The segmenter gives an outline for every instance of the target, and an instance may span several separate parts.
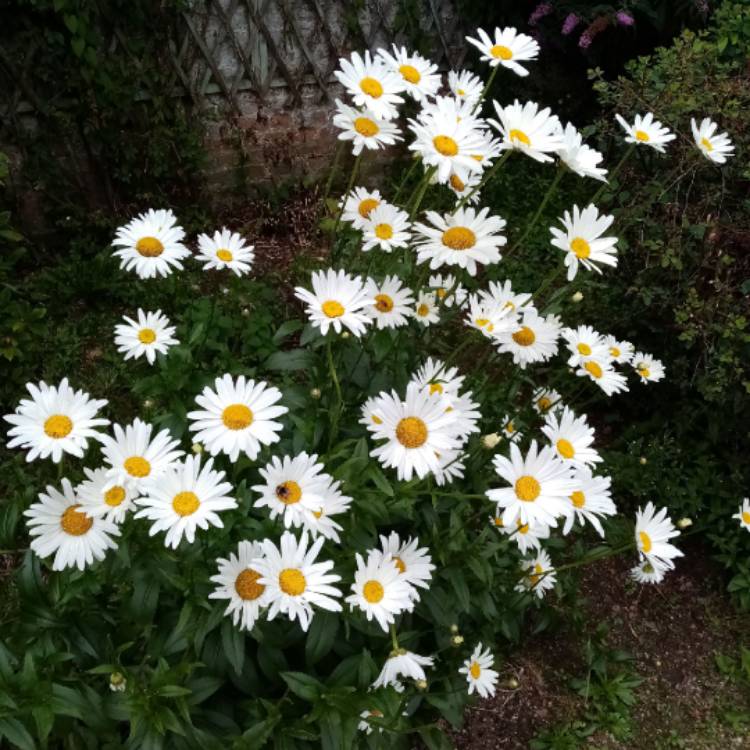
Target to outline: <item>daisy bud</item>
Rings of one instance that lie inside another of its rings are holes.
[[[221,290],[222,294],[225,295],[229,294],[229,289],[226,287],[222,287]]]
[[[125,692],[127,682],[125,677],[122,673],[118,672],[111,673],[109,687],[114,692]]]
[[[647,463],[647,458],[645,457],[641,457],[639,460],[640,464],[642,465],[646,465]]]
[[[350,335],[348,331],[343,331],[341,334],[341,338],[343,339],[347,339],[351,336]]]
[[[310,395],[313,399],[317,399],[316,400],[321,398],[321,390],[318,388],[312,388],[310,391]]]
[[[243,308],[241,312],[241,315],[244,317],[249,317],[250,315],[250,310],[247,308]]]
[[[192,452],[195,454],[200,454],[204,451],[202,444],[198,443],[194,443],[191,447]]]
[[[482,436],[482,443],[485,448],[489,450],[494,449],[501,440],[501,436],[497,433],[493,433]]]
[[[685,529],[692,526],[693,522],[691,518],[685,517],[677,521],[677,527],[681,529]]]
[[[415,684],[416,688],[423,691],[427,689],[428,685],[426,680],[419,680],[415,682]]]
[[[154,405],[154,401],[150,399],[146,399],[143,403],[143,408],[149,410],[147,409],[151,409]]]
[[[451,639],[452,644],[455,646],[460,646],[464,641],[464,637],[460,635],[454,635]]]
[[[508,688],[514,690],[518,688],[519,686],[519,682],[516,678],[512,677],[507,680],[506,684]]]
[[[582,301],[583,297],[583,296],[582,292],[578,291],[571,296],[571,301],[575,303],[578,303]]]
[[[458,633],[459,631],[459,626],[456,624],[452,624],[450,627],[451,632],[454,633]]]

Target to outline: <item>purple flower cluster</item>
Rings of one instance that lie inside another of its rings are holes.
[[[572,33],[581,21],[581,18],[575,13],[570,13],[564,20],[561,30],[561,33],[566,36]]]
[[[531,14],[528,21],[529,25],[534,26],[543,18],[553,12],[553,7],[551,3],[547,2],[541,2],[537,6]]]
[[[628,27],[635,25],[635,20],[632,15],[622,9],[616,13],[616,20],[619,25]]]

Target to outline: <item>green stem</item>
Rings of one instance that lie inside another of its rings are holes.
[[[334,159],[325,188],[325,189],[322,199],[323,210],[325,210],[325,204],[330,192],[335,175],[338,169],[339,162],[344,149],[344,141],[339,141],[335,153]]]
[[[407,182],[421,161],[420,159],[414,158],[412,163],[410,167],[401,181],[393,198],[392,201],[395,204]]]
[[[342,199],[340,208],[338,212],[332,233],[332,237],[331,241],[332,245],[335,243],[336,235],[343,213],[346,200],[352,190],[357,174],[358,173],[363,152],[361,152],[356,157],[354,162],[346,190]]]
[[[498,71],[500,66],[498,65],[493,68],[493,69],[489,78],[482,92],[480,97],[475,104],[472,110],[472,115],[480,108],[488,93],[493,83]]]
[[[337,398],[337,402],[335,408],[331,410],[331,431],[329,437],[329,448],[333,443],[337,435],[338,429],[338,423],[343,403],[343,400],[341,388],[333,358],[331,341],[329,338],[326,344],[327,358],[331,377],[334,383]]]
[[[604,191],[610,186],[609,182],[613,180],[619,172],[622,167],[636,148],[636,144],[631,144],[608,176],[608,181],[603,183],[590,199],[589,203],[595,204]]]
[[[399,649],[399,645],[396,630],[394,624],[390,624],[390,631],[392,642],[394,652]]]
[[[409,218],[411,222],[416,215],[423,199],[427,189],[430,184],[430,180],[438,168],[431,166],[425,173],[420,184],[419,185],[415,194],[414,203],[410,211]]]
[[[554,268],[552,272],[548,275],[533,295],[536,297],[537,307],[541,309],[541,301],[542,295],[559,276],[564,269],[563,264]]]
[[[485,174],[480,182],[463,198],[459,202],[454,210],[454,214],[460,209],[488,182],[507,160],[510,156],[512,152],[512,148],[505,152]]]

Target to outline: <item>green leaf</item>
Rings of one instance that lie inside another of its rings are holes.
[[[303,328],[305,324],[300,320],[288,320],[283,323],[276,331],[273,337],[273,342],[279,344],[290,335]]]
[[[312,702],[318,698],[324,688],[323,684],[308,674],[300,672],[281,672],[280,675],[293,693],[307,701]]]
[[[225,655],[228,660],[233,667],[237,675],[241,674],[243,669],[245,654],[245,637],[243,633],[233,626],[230,620],[224,620],[221,629],[221,640]]]
[[[85,39],[81,37],[74,37],[71,41],[71,46],[73,51],[76,56],[80,58],[83,54],[85,49]]]
[[[394,491],[391,485],[379,466],[374,463],[372,463],[368,469],[367,476],[379,490],[389,497],[394,497]]]
[[[452,750],[453,745],[443,731],[436,726],[423,727],[419,731],[419,735],[422,740],[429,750]]]
[[[8,740],[22,750],[38,750],[34,740],[26,728],[19,720],[9,717],[0,719],[0,736],[4,736]]]
[[[333,612],[319,611],[315,614],[307,636],[305,646],[306,662],[311,666],[315,664],[322,658],[328,654],[333,646],[339,627],[339,617]]]
[[[282,371],[291,371],[311,368],[315,364],[315,359],[311,352],[304,349],[292,349],[292,350],[276,352],[267,359],[264,366],[269,370]]]
[[[191,705],[198,705],[209,698],[212,695],[222,686],[224,682],[221,678],[214,676],[207,675],[192,679],[187,683],[191,691],[191,696],[188,702]]]
[[[161,687],[156,691],[157,695],[164,697],[183,697],[191,694],[191,690],[188,688],[175,685],[166,685]]]

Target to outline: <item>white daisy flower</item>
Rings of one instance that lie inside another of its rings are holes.
[[[434,473],[436,484],[441,487],[451,483],[455,479],[459,479],[464,477],[465,465],[463,461],[467,455],[459,451],[443,451],[438,456],[438,467]]]
[[[407,677],[415,681],[426,681],[425,667],[432,667],[434,663],[434,657],[425,657],[401,648],[391,652],[378,677],[373,684],[373,688],[392,686],[396,687],[400,686],[399,677]]]
[[[435,567],[432,563],[428,548],[424,547],[420,548],[418,538],[410,537],[402,542],[398,533],[394,531],[388,536],[380,535],[381,549],[384,557],[390,557],[394,562],[401,576],[410,586],[415,587],[409,594],[414,601],[419,601],[420,596],[417,588],[428,589]]]
[[[473,106],[480,100],[484,89],[484,83],[479,77],[466,70],[459,71],[449,71],[447,76],[448,88],[453,96],[462,101],[466,101],[471,102]]]
[[[13,413],[4,415],[4,419],[13,426],[8,430],[8,448],[20,448],[29,451],[26,457],[27,463],[39,458],[52,457],[53,462],[59,463],[65,452],[82,459],[90,438],[101,442],[105,436],[95,428],[109,425],[109,419],[95,417],[97,412],[107,404],[107,400],[95,400],[83,391],[71,388],[66,377],[57,386],[48,386],[43,380],[37,384],[27,383],[26,388],[32,398],[21,400]]]
[[[303,631],[307,631],[313,616],[313,607],[336,612],[343,610],[338,600],[341,596],[341,591],[330,584],[341,581],[340,576],[329,572],[333,567],[333,561],[315,561],[325,540],[321,535],[308,549],[308,534],[304,531],[298,541],[291,532],[287,531],[282,534],[279,548],[268,538],[261,543],[263,557],[252,560],[252,568],[262,575],[257,582],[267,587],[269,598],[268,620],[273,620],[280,613],[286,615],[291,621],[298,620]]]
[[[389,631],[389,625],[395,622],[395,616],[406,610],[410,610],[414,607],[411,595],[412,588],[402,576],[393,559],[389,556],[385,556],[376,550],[370,550],[366,562],[359,553],[355,554],[357,567],[351,589],[353,593],[345,598],[351,609],[358,608],[364,612],[368,621],[375,619],[384,631]]]
[[[514,27],[507,27],[503,29],[495,28],[493,39],[483,29],[477,29],[478,39],[466,36],[466,40],[477,48],[482,54],[480,59],[489,63],[491,67],[502,66],[510,69],[518,75],[524,77],[530,73],[520,63],[537,59],[540,47],[537,41],[531,37],[519,32]]]
[[[170,325],[170,320],[159,309],[155,312],[145,312],[139,308],[137,312],[137,320],[123,315],[124,324],[115,325],[115,342],[118,352],[125,354],[124,359],[139,358],[145,356],[149,364],[154,364],[157,353],[166,354],[170,346],[180,343],[174,336],[176,328]]]
[[[666,152],[664,145],[677,137],[658,121],[654,119],[653,113],[648,112],[645,116],[635,115],[634,123],[630,125],[625,119],[618,114],[615,115],[617,121],[626,132],[625,141],[629,143],[647,145],[662,153]]]
[[[630,571],[631,578],[638,583],[643,584],[658,584],[663,580],[668,569],[667,566],[656,558],[643,560]]]
[[[583,143],[582,136],[572,123],[568,123],[562,133],[562,145],[558,148],[557,153],[560,159],[570,170],[583,177],[589,177],[606,182],[607,170],[599,166],[603,160],[603,154]]]
[[[446,409],[443,399],[437,394],[431,395],[413,384],[407,387],[406,401],[402,401],[394,391],[380,393],[378,415],[384,420],[373,432],[373,439],[386,441],[371,451],[371,456],[378,459],[384,466],[396,468],[399,481],[409,481],[415,472],[420,479],[439,468],[438,452],[460,448],[460,444],[456,432],[456,420],[454,414]]]
[[[372,58],[369,51],[365,51],[364,59],[356,52],[352,52],[350,61],[345,58],[339,59],[340,70],[334,71],[334,75],[344,87],[357,106],[367,108],[377,116],[386,120],[393,120],[398,115],[398,107],[404,100],[400,94],[406,89],[406,80],[380,57]]]
[[[335,271],[329,268],[326,272],[320,271],[313,272],[311,279],[313,291],[299,287],[295,287],[295,296],[307,305],[307,313],[313,326],[319,328],[322,335],[326,335],[331,326],[338,335],[345,327],[358,337],[365,331],[370,319],[366,313],[366,308],[374,303],[374,299],[366,294],[363,280],[358,276],[351,276],[343,270]]]
[[[268,604],[269,596],[265,586],[259,582],[261,575],[253,566],[253,560],[261,558],[263,554],[262,546],[259,542],[239,541],[237,556],[231,551],[228,559],[221,558],[217,560],[218,573],[209,579],[218,586],[209,595],[209,599],[229,600],[224,615],[231,615],[233,624],[242,630],[251,631],[259,617],[261,612]]]
[[[457,671],[465,675],[469,686],[467,693],[471,694],[476,691],[480,697],[485,698],[494,696],[499,675],[492,667],[494,660],[489,648],[485,649],[480,641],[475,648],[470,658],[465,661],[462,667]]]
[[[543,415],[549,413],[561,411],[564,407],[561,394],[553,389],[539,388],[534,393],[532,399],[532,404],[534,409],[538,414]]]
[[[370,110],[359,110],[345,104],[339,100],[336,100],[336,113],[333,118],[333,125],[341,130],[337,139],[353,142],[352,154],[357,157],[366,148],[370,150],[377,150],[394,144],[402,139],[401,132],[398,127],[388,120],[380,118]]]
[[[408,324],[408,319],[413,316],[415,299],[411,290],[403,286],[397,275],[387,276],[380,284],[370,277],[366,280],[365,291],[366,295],[375,301],[367,310],[378,329],[397,328]]]
[[[350,192],[343,200],[343,209],[341,220],[352,224],[355,229],[363,230],[368,223],[370,215],[374,209],[381,205],[384,200],[379,190],[369,190],[364,187],[357,187]]]
[[[682,552],[668,541],[680,535],[671,520],[667,515],[667,509],[663,508],[657,513],[654,503],[648,502],[644,510],[639,508],[636,515],[635,538],[637,548],[642,557],[653,563],[654,559],[664,564],[670,569],[674,568],[673,558],[684,556]]]
[[[513,104],[503,107],[496,101],[492,101],[499,120],[489,119],[488,122],[498,130],[502,139],[501,150],[515,149],[540,162],[549,162],[553,160],[551,155],[557,152],[563,144],[559,119],[551,113],[550,108],[540,109],[535,102],[527,102],[523,105],[516,99]]]
[[[398,248],[407,246],[410,238],[410,232],[409,215],[404,211],[390,204],[382,202],[379,206],[372,210],[363,228],[363,241],[362,250],[366,252],[376,247],[385,252],[389,253]]]
[[[664,378],[665,374],[665,369],[661,361],[654,358],[650,355],[642,352],[636,352],[633,356],[631,364],[640,378],[642,383],[647,383],[651,381],[656,382]]]
[[[387,67],[401,76],[404,89],[415,101],[422,101],[429,97],[435,96],[441,85],[441,76],[438,71],[438,66],[416,53],[409,53],[405,47],[399,47],[394,43],[392,46],[393,54],[384,49],[378,49],[378,55],[385,63]]]
[[[694,139],[696,145],[703,155],[711,161],[717,164],[724,164],[728,157],[733,156],[734,147],[727,133],[717,133],[718,125],[709,118],[704,118],[698,126],[695,119],[691,117],[691,126]]]
[[[453,275],[448,274],[442,275],[438,274],[429,276],[428,285],[430,292],[435,294],[441,305],[447,308],[453,307],[454,305],[463,306],[467,298],[467,293],[463,285],[459,283]]]
[[[102,516],[89,516],[83,509],[69,480],[62,478],[62,491],[48,485],[45,493],[39,493],[39,502],[33,504],[24,512],[31,537],[30,549],[43,559],[55,553],[52,569],[58,571],[74,566],[81,570],[92,563],[103,559],[108,549],[114,549],[118,546],[111,536],[119,536],[120,530],[114,522]]]
[[[91,517],[98,517],[102,516],[118,524],[124,520],[128,512],[134,508],[134,500],[136,493],[130,488],[124,485],[112,484],[108,475],[109,469],[105,467],[93,471],[88,468],[83,468],[87,479],[76,487],[75,492],[81,506],[81,510]]]
[[[565,231],[550,226],[550,231],[553,236],[551,244],[565,252],[564,262],[568,269],[567,278],[569,282],[575,278],[580,264],[589,271],[595,271],[601,274],[600,264],[616,267],[617,263],[617,236],[602,236],[614,222],[614,215],[600,215],[596,207],[591,204],[581,210],[575,204],[572,213],[566,211],[560,219]]]
[[[324,502],[333,481],[330,475],[324,472],[324,465],[318,462],[318,455],[303,452],[294,457],[284,456],[281,460],[275,455],[264,468],[258,470],[265,484],[254,485],[251,489],[262,496],[253,505],[257,508],[269,507],[271,519],[281,515],[286,528],[301,526],[306,512],[318,510]]]
[[[527,310],[522,316],[517,328],[509,330],[502,330],[497,335],[500,353],[512,353],[514,363],[525,369],[528,364],[548,360],[557,353],[559,336],[562,328],[558,317],[554,315],[540,316],[536,310]]]
[[[564,328],[561,333],[571,354],[567,362],[568,366],[575,367],[587,359],[592,359],[610,361],[609,350],[602,336],[590,326],[582,325],[575,329]]]
[[[576,468],[591,466],[603,460],[592,446],[595,436],[594,429],[589,426],[586,416],[576,417],[575,413],[565,406],[561,414],[550,413],[546,415],[542,431],[550,442],[558,457],[570,466]]]
[[[248,274],[255,259],[254,246],[247,245],[243,237],[238,233],[223,228],[219,231],[215,231],[212,237],[207,234],[200,234],[197,239],[200,252],[196,255],[196,259],[203,262],[204,270],[217,269],[215,270],[229,269],[238,277]]]
[[[632,343],[624,340],[619,340],[611,335],[604,337],[604,343],[607,348],[610,357],[612,361],[618,364],[627,364],[631,362],[634,354],[634,347]]]
[[[568,498],[575,488],[569,468],[558,458],[551,447],[546,446],[539,450],[534,439],[525,458],[515,444],[510,444],[510,459],[497,454],[492,461],[499,476],[509,483],[511,487],[486,490],[485,494],[503,508],[503,522],[507,526],[519,519],[523,523],[539,523],[555,528],[558,516],[566,516],[570,514]]]
[[[611,498],[611,478],[607,476],[593,476],[590,468],[580,468],[573,475],[576,488],[569,496],[572,512],[567,516],[563,529],[563,534],[567,535],[572,528],[573,524],[577,519],[582,525],[586,520],[592,525],[600,536],[604,538],[604,531],[599,516],[612,516],[616,514],[616,507]]]
[[[513,292],[512,285],[510,280],[506,280],[502,283],[494,281],[490,281],[487,289],[478,291],[480,299],[484,301],[490,308],[494,308],[503,313],[509,312],[521,314],[534,308],[532,300],[532,295],[529,293],[519,293]]]
[[[343,531],[343,527],[332,517],[348,512],[354,499],[340,492],[340,482],[333,481],[326,494],[322,495],[317,508],[310,510],[305,510],[303,518],[303,527],[310,533],[312,538],[316,539],[319,535],[340,544],[339,532]]]
[[[549,538],[551,529],[546,524],[540,523],[523,523],[519,518],[515,522],[508,525],[502,523],[498,526],[498,530],[502,533],[510,537],[517,545],[521,553],[525,554],[530,550],[537,550],[541,549],[541,540]],[[498,508],[498,514],[503,512]]]
[[[582,359],[576,373],[579,376],[587,377],[596,383],[606,395],[611,396],[616,393],[629,390],[625,376],[615,370],[610,359]]]
[[[431,394],[437,393],[443,395],[458,396],[460,390],[464,381],[465,377],[458,374],[458,367],[446,367],[443,361],[429,357],[422,366],[421,366],[412,380],[421,390],[425,390]]]
[[[455,421],[454,432],[462,442],[466,441],[470,434],[479,432],[478,422],[481,418],[481,414],[478,410],[479,404],[473,401],[471,391],[467,391],[465,394],[455,395],[444,395],[443,399],[446,412],[450,412],[453,416]]]
[[[506,415],[501,421],[501,431],[503,436],[510,442],[517,443],[523,437],[523,433],[519,430],[515,419],[510,415]]]
[[[477,271],[477,263],[488,265],[497,263],[501,260],[500,248],[506,244],[507,238],[500,233],[506,225],[505,219],[489,215],[489,209],[485,208],[478,212],[472,207],[463,207],[451,214],[441,215],[433,211],[426,211],[426,219],[430,224],[415,223],[415,248],[417,252],[417,263],[429,262],[430,268],[434,270],[444,265],[456,265],[467,270],[471,276],[475,276]]]
[[[167,277],[175,269],[183,269],[182,260],[191,254],[182,242],[186,233],[177,223],[177,219],[171,210],[156,210],[150,209],[117,230],[113,245],[120,248],[113,253],[120,258],[120,268],[127,270],[134,270],[140,278],[146,279],[158,276]]]
[[[378,413],[380,404],[379,397],[369,397],[361,408],[362,417],[359,421],[359,423],[365,426],[368,430],[373,431],[378,428],[376,426],[382,424],[382,419]]]
[[[742,527],[749,531],[750,531],[750,498],[744,498],[741,505],[740,504],[738,513],[732,516],[733,519],[737,519]]]
[[[365,733],[366,735],[370,735],[373,730],[373,726],[369,720],[372,718],[383,718],[384,716],[383,712],[378,709],[372,709],[370,710],[365,710],[360,713],[360,720],[358,724],[358,730]],[[382,727],[377,726],[378,733],[382,733]]]
[[[165,546],[176,549],[184,536],[189,544],[193,544],[197,527],[205,531],[210,526],[224,528],[219,512],[237,508],[237,501],[226,493],[233,492],[232,485],[226,481],[225,471],[215,471],[210,457],[201,469],[200,456],[190,455],[183,462],[169,468],[143,490],[144,495],[135,501],[141,509],[135,514],[135,518],[145,518],[153,521],[149,531],[149,537],[166,530]]]
[[[457,199],[465,199],[465,205],[474,205],[480,202],[481,196],[481,191],[473,191],[482,180],[480,173],[470,173],[465,180],[455,173],[451,173],[446,184],[447,187],[453,192]]]
[[[152,437],[153,426],[137,418],[124,428],[117,424],[113,425],[114,436],[104,436],[102,443],[102,450],[104,461],[108,466],[107,473],[109,479],[104,489],[116,486],[122,486],[136,494],[145,490],[146,485],[153,481],[170,468],[185,454],[177,448],[179,441],[172,438],[168,430],[161,430]]]
[[[508,308],[497,307],[493,302],[477,295],[469,295],[468,308],[465,320],[466,324],[480,331],[488,338],[496,339],[500,333],[515,331],[518,326],[518,316]]]
[[[426,326],[439,322],[439,306],[436,298],[436,294],[420,291],[417,300],[414,310],[414,316],[421,325]]]
[[[556,581],[556,572],[551,563],[551,559],[546,551],[542,549],[538,553],[536,558],[524,561],[522,568],[525,574],[522,580],[515,586],[515,590],[519,592],[531,591],[537,598],[542,599],[545,595],[546,591],[554,588]]]
[[[277,404],[282,396],[281,392],[264,381],[247,380],[242,374],[235,381],[229,373],[215,379],[213,388],[206,386],[196,400],[200,410],[188,412],[187,417],[190,421],[189,430],[196,433],[193,440],[204,445],[211,455],[226,453],[233,464],[241,452],[246,454],[250,460],[255,460],[262,446],[278,442],[282,424],[274,420],[288,412],[287,408]]]

